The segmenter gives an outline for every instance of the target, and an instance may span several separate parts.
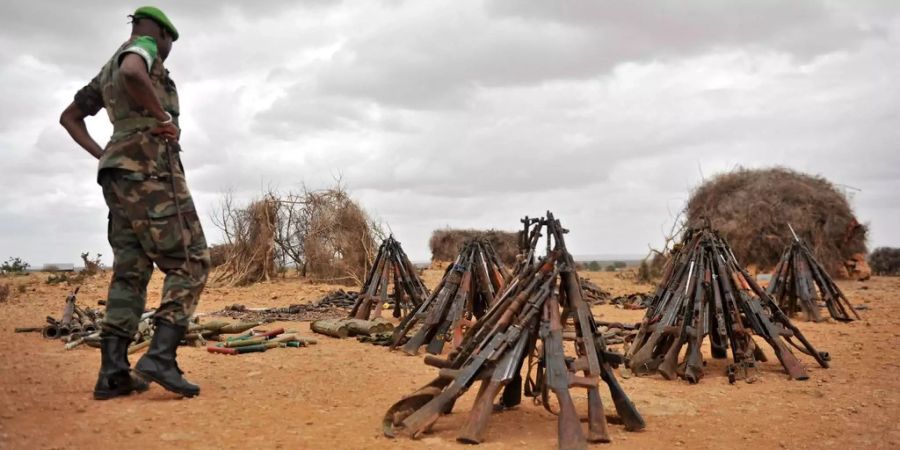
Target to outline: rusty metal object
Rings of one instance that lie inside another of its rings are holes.
[[[404,317],[424,302],[429,292],[402,248],[401,244],[392,235],[382,241],[379,251],[348,317],[363,320],[379,318],[385,305],[392,304],[392,313],[395,318]],[[389,288],[393,284],[393,294],[388,296]]]
[[[425,363],[439,369],[438,376],[426,385],[389,408],[383,419],[384,435],[393,437],[399,434],[416,438],[427,432],[440,417],[451,412],[457,400],[476,382],[481,382],[473,406],[457,438],[461,443],[482,443],[497,398],[503,409],[518,405],[523,394],[532,397],[549,409],[548,396],[554,394],[562,408],[558,416],[558,440],[560,448],[585,448],[588,442],[606,442],[610,439],[599,391],[601,379],[607,384],[618,414],[627,431],[645,428],[644,421],[617,382],[612,369],[623,361],[622,356],[608,350],[598,325],[591,314],[571,256],[564,243],[562,228],[549,211],[546,218],[526,220],[519,263],[506,286],[497,292],[485,314],[467,330],[461,342],[446,358],[426,355]],[[586,388],[588,401],[587,432],[582,429],[571,392],[572,388]],[[536,252],[542,230],[547,232],[549,250],[546,256],[538,258]],[[527,379],[522,380],[522,366],[527,367]],[[564,345],[563,340],[572,340],[574,345]],[[574,326],[569,330],[564,329],[570,322]]]
[[[788,315],[793,316],[802,311],[807,319],[818,322],[824,320],[821,316],[819,302],[823,302],[831,317],[838,321],[847,322],[861,318],[842,291],[815,257],[808,245],[796,235],[791,227],[793,240],[783,253],[767,289],[767,294],[771,295]]]
[[[45,325],[39,329],[43,337],[47,339],[62,339],[68,343],[79,341],[88,336],[95,334],[98,329],[103,315],[101,311],[96,309],[79,307],[77,303],[77,297],[80,287],[76,287],[66,298],[61,318],[57,319],[51,316],[47,316]],[[29,327],[21,329],[33,329],[36,327]]]
[[[411,355],[418,353],[420,347],[425,346],[428,353],[439,354],[443,351],[445,344],[450,343],[452,347],[456,347],[462,339],[463,334],[478,318],[482,317],[491,305],[492,298],[505,287],[507,279],[504,275],[505,269],[499,261],[490,243],[483,239],[471,239],[464,244],[455,262],[447,268],[443,278],[432,294],[412,313],[405,317],[394,331],[392,348],[397,348],[403,341],[402,350]],[[420,323],[422,325],[414,332],[414,326]]]
[[[808,378],[805,369],[790,349],[788,343],[801,352],[813,356],[822,367],[828,367],[827,354],[816,350],[790,321],[770,295],[761,289],[733,255],[726,241],[715,231],[708,227],[688,229],[673,256],[635,337],[626,354],[628,367],[637,375],[647,375],[658,372],[668,379],[680,377],[696,384],[703,375],[702,347],[704,339],[709,338],[713,358],[724,359],[731,353],[732,361],[726,371],[731,382],[740,377],[752,381],[750,372],[765,356],[752,337],[757,335],[767,342],[789,375],[800,380]],[[681,350],[686,344],[687,350],[681,358]]]

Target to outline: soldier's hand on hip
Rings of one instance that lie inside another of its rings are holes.
[[[166,124],[161,124],[155,128],[151,129],[150,132],[155,135],[160,136],[168,140],[173,140],[177,141],[179,139],[180,131],[178,127],[172,123],[164,123]]]

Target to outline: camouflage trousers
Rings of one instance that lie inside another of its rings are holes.
[[[133,337],[146,304],[147,288],[155,263],[165,274],[161,303],[154,315],[154,320],[165,320],[177,325],[186,326],[197,305],[202,290],[206,282],[210,263],[208,246],[179,162],[174,174],[174,190],[172,174],[167,173],[159,177],[117,169],[104,169],[98,177],[109,209],[108,238],[114,254],[113,273],[109,288],[105,320],[102,326],[105,332],[127,337]]]

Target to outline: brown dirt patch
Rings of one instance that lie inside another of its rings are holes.
[[[0,305],[0,334],[8,344],[0,356],[0,448],[160,448],[173,447],[224,449],[233,448],[466,448],[453,440],[475,393],[467,394],[458,404],[455,413],[438,421],[433,435],[419,441],[381,437],[380,417],[392,403],[430,379],[435,373],[418,358],[390,352],[385,348],[319,336],[319,345],[298,349],[283,349],[234,357],[210,354],[199,348],[181,348],[179,358],[190,379],[202,385],[201,397],[181,401],[155,385],[145,394],[104,402],[90,400],[99,362],[98,350],[84,348],[66,353],[59,342],[45,341],[35,334],[13,335],[13,327],[40,324],[47,314],[59,315],[68,287],[44,285],[41,275],[3,279],[13,284],[31,283],[26,293],[15,292],[8,302]],[[819,349],[831,352],[834,366],[828,370],[814,367],[810,358],[803,357],[812,378],[804,382],[788,380],[776,362],[763,363],[759,382],[728,385],[721,360],[711,362],[701,383],[694,386],[657,377],[625,379],[621,381],[649,424],[645,432],[625,433],[620,425],[611,425],[612,444],[591,447],[656,449],[677,446],[688,448],[897,448],[900,444],[900,378],[893,372],[900,364],[900,278],[875,278],[867,282],[840,282],[853,304],[867,304],[863,321],[846,324],[801,322],[798,326]],[[517,409],[493,416],[483,448],[555,448],[555,417],[527,402]],[[296,280],[276,281],[247,287],[209,289],[201,300],[200,311],[213,311],[236,302],[252,307],[277,306],[313,301],[336,287],[310,284]],[[653,289],[607,273],[583,273],[614,295]],[[604,305],[593,308],[602,320],[638,321],[643,313]],[[105,278],[99,277],[82,286],[80,301],[86,306],[105,296]],[[151,304],[158,299],[162,279],[157,274],[150,287]],[[432,269],[423,278],[432,287],[441,275]],[[311,336],[307,323],[283,323]],[[576,391],[576,400],[583,409],[585,397]]]

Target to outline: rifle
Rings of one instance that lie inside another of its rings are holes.
[[[690,328],[693,326],[693,318],[703,295],[703,288],[702,284],[695,281],[698,278],[704,276],[705,270],[704,258],[701,253],[697,268],[698,277],[690,277],[689,282],[685,287],[685,296],[689,295],[688,300],[683,303],[684,319],[681,325],[681,330],[678,336],[670,346],[657,370],[666,379],[671,380],[675,378],[679,355],[682,347],[689,339]]]
[[[487,426],[490,416],[493,411],[493,400],[499,393],[501,389],[509,385],[511,381],[519,375],[520,364],[530,343],[533,345],[531,337],[530,328],[526,327],[511,350],[505,354],[492,371],[491,379],[482,380],[476,399],[468,416],[466,423],[457,437],[457,441],[470,444],[477,444],[483,441],[483,433]]]
[[[773,270],[772,279],[766,290],[768,294],[776,298],[780,297],[784,288],[784,284],[781,280],[786,280],[787,276],[782,272],[787,272],[789,267],[788,261],[792,252],[789,250],[783,253],[779,261]]]
[[[795,294],[800,301],[800,305],[806,314],[809,320],[819,322],[823,320],[820,313],[815,294],[815,287],[811,285],[812,279],[812,274],[809,266],[806,260],[798,252],[793,255],[794,261],[794,267],[796,271],[794,275]]]
[[[717,245],[713,256],[719,275],[719,280],[723,294],[723,304],[725,311],[725,325],[732,330],[730,341],[733,364],[727,368],[730,383],[735,383],[735,370],[740,370],[742,377],[746,378],[748,365],[752,364],[752,360],[748,351],[748,345],[749,335],[744,328],[737,300],[733,287],[734,280],[727,269],[724,257],[724,249],[719,249]]]
[[[588,390],[588,413],[589,431],[588,440],[592,442],[609,442],[609,437],[601,399],[599,393],[598,383],[601,371],[600,364],[602,354],[597,351],[606,345],[599,347],[594,339],[599,333],[591,312],[587,304],[584,300],[579,278],[575,270],[575,263],[571,254],[567,250],[564,239],[565,231],[559,221],[555,219],[552,213],[547,211],[548,231],[553,237],[564,258],[561,273],[561,290],[565,295],[567,309],[575,313],[576,337],[576,351],[579,357],[573,364],[575,368],[583,371],[583,381]],[[558,306],[555,299],[551,299],[551,314],[558,314]]]
[[[459,369],[452,372],[452,381],[433,398],[402,421],[405,432],[416,438],[433,424],[442,413],[461,395],[467,390],[486,362],[496,360],[509,346],[515,344],[523,330],[535,316],[541,304],[549,294],[549,283],[556,275],[556,269],[542,286],[538,292],[529,299],[519,294],[503,313],[491,330],[489,336],[493,336],[486,343],[482,341],[466,359]],[[514,316],[520,317],[516,322],[512,323]]]
[[[723,276],[717,263],[711,266],[712,273],[711,277],[713,302],[710,306],[713,322],[709,325],[716,332],[710,333],[711,351],[712,358],[721,359],[727,358],[728,335],[725,323],[724,303],[721,285]],[[715,253],[712,258],[715,260]]]
[[[384,255],[380,254],[372,273],[372,277],[366,285],[366,291],[360,293],[360,298],[351,310],[350,317],[361,319],[368,319],[371,313],[372,304],[378,287],[381,283],[385,283],[388,281],[382,279],[384,273],[383,271],[387,262],[386,251]]]
[[[694,268],[687,256],[693,254],[700,241],[700,235],[690,235],[689,249],[680,252],[666,271],[675,275],[663,280],[658,288],[636,335],[632,345],[628,350],[626,357],[632,370],[639,375],[648,373],[658,366],[659,360],[652,359],[652,352],[663,331],[674,319],[674,312],[679,308],[667,308],[671,302],[676,302],[675,305],[680,305],[681,298],[677,293],[681,291],[684,280],[683,276],[686,272],[690,274]],[[672,311],[661,316],[659,311]],[[673,283],[677,283],[674,289],[668,289]],[[642,350],[640,357],[637,353]]]
[[[539,279],[552,271],[559,252],[551,252],[537,265],[530,265],[507,285],[482,318],[467,330],[462,344],[454,349],[445,359],[427,354],[423,362],[434,367],[442,368],[459,369],[491,338],[493,331],[498,329],[498,323],[505,316],[509,305],[521,301],[539,286]],[[386,412],[382,420],[383,435],[394,438],[397,430],[404,427],[404,420],[437,398],[454,379],[442,376],[438,376],[422,387],[393,404]],[[454,406],[455,398],[440,400],[438,413],[449,413]],[[526,279],[531,280],[526,284],[519,282]],[[440,288],[432,292],[432,296],[439,292]],[[534,276],[540,272],[540,277]]]
[[[393,272],[393,263],[389,258],[385,263],[383,269],[382,274],[379,280],[379,284],[378,297],[373,299],[370,297],[371,301],[377,302],[376,303],[373,315],[372,313],[373,318],[379,318],[382,316],[383,300],[387,298],[387,289],[391,272]],[[397,298],[395,301],[398,309],[401,298]],[[368,314],[362,319],[369,319]]]
[[[442,291],[449,278],[448,275],[455,265],[455,263],[446,268],[444,275],[435,290],[430,293],[427,298],[418,305],[416,309],[403,318],[394,330],[390,347],[390,350],[393,350],[399,345],[401,340],[415,325],[420,319],[424,318],[425,313],[434,300]],[[458,255],[457,261],[460,259]]]
[[[451,301],[450,294],[457,291],[462,280],[462,274],[467,271],[463,258],[463,254],[459,254],[450,274],[445,287],[450,287],[437,291],[438,295],[425,316],[425,323],[406,343],[401,350],[410,355],[416,355],[420,347],[427,341],[432,338],[437,323],[444,314],[444,310],[448,307],[448,303]]]
[[[839,287],[827,273],[824,267],[815,258],[811,257],[807,260],[812,261],[811,270],[814,276],[819,280],[818,284],[822,289],[823,296],[830,313],[837,320],[844,321],[848,321],[852,320],[847,313],[846,308],[850,311],[856,319],[861,319],[858,313]],[[812,251],[801,240],[801,245],[805,252],[812,255]]]
[[[698,382],[702,376],[703,359],[701,351],[703,339],[705,335],[705,331],[704,327],[707,322],[704,314],[707,310],[706,302],[712,279],[712,270],[709,266],[705,258],[701,259],[703,282],[700,288],[701,292],[699,296],[695,301],[693,307],[693,314],[691,318],[691,322],[687,330],[688,348],[685,360],[685,364],[683,376],[687,380],[693,384]]]
[[[653,325],[653,329],[646,341],[638,342],[636,336],[634,346],[628,350],[631,354],[630,361],[630,367],[637,376],[647,374],[656,369],[661,361],[660,357],[655,354],[657,345],[661,339],[671,334],[670,328],[676,321],[678,312],[682,309],[685,296],[684,292],[688,292],[692,273],[694,269],[694,261],[692,260],[689,266],[688,277],[683,279],[679,282],[677,291],[668,298],[673,303],[673,307],[664,306],[664,312],[661,318]],[[642,322],[642,330],[646,332],[650,330],[650,322],[645,318]]]
[[[806,345],[810,352],[819,362],[822,367],[828,367],[828,365],[802,334],[790,321],[768,294],[763,290],[759,286],[746,270],[738,264],[733,254],[729,252],[731,266],[741,274],[743,280],[757,297],[750,297],[742,304],[746,306],[745,314],[750,321],[755,324],[754,329],[762,331],[761,336],[769,343],[778,359],[792,378],[800,380],[809,379],[806,371],[797,359],[785,345],[781,338],[781,333],[763,310],[763,301],[771,316],[784,327],[789,329]]]
[[[607,385],[616,410],[624,425],[627,431],[637,431],[645,428],[646,424],[635,406],[624,391],[615,376],[612,365],[608,361],[612,358],[606,357],[601,359],[601,370],[600,374],[601,378]]]
[[[558,305],[553,297],[544,306],[544,319],[542,320],[540,333],[543,344],[545,367],[545,384],[555,395],[559,404],[558,421],[558,443],[560,449],[587,449],[587,441],[581,428],[578,415],[572,398],[569,392],[570,382],[570,374],[566,364],[562,336],[562,328]],[[595,353],[594,359],[598,358]]]
[[[442,323],[438,328],[427,348],[427,352],[431,354],[440,354],[443,349],[444,343],[452,338],[450,334],[456,325],[455,323],[457,318],[461,317],[469,295],[468,289],[471,284],[472,273],[471,266],[468,266],[463,274],[457,290],[449,307],[449,312],[445,315]],[[436,308],[433,313],[437,314]]]

